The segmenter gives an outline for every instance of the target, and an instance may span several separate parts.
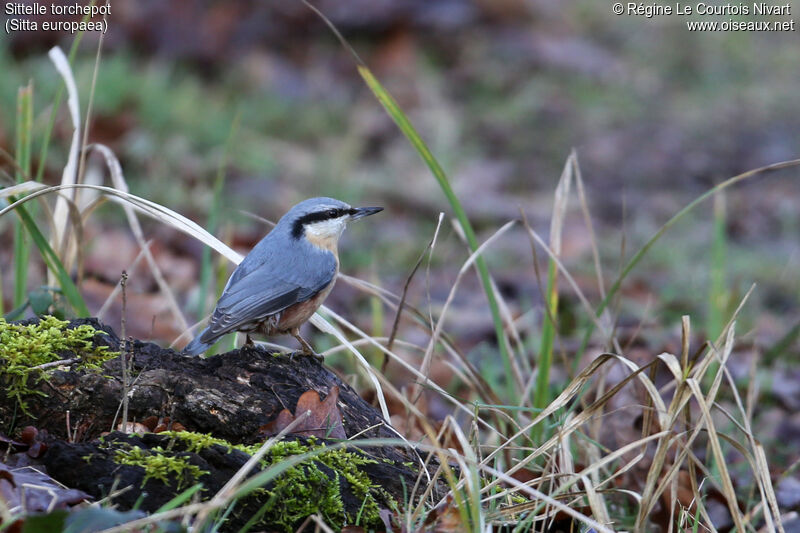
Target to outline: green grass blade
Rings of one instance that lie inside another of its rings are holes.
[[[727,308],[726,273],[726,214],[724,193],[720,192],[714,195],[713,206],[713,235],[711,247],[710,285],[709,304],[709,309],[707,325],[707,338],[714,339],[720,335],[726,321],[724,316]],[[710,375],[716,373],[712,371]]]
[[[28,233],[39,250],[47,266],[56,276],[60,286],[67,300],[75,312],[79,317],[88,317],[90,314],[82,296],[69,275],[64,268],[62,263],[45,238],[24,206],[21,205],[16,208],[18,215],[22,221]]]
[[[407,117],[393,98],[380,83],[366,66],[359,64],[358,70],[367,85],[418,153],[432,173],[446,197],[463,230],[469,246],[473,253],[478,247],[478,242],[475,233],[464,209],[452,188],[444,171]],[[489,271],[483,256],[479,256],[475,262],[483,286],[486,293],[494,324],[498,345],[503,363],[506,376],[506,394],[509,399],[517,397],[510,350],[506,343],[502,319],[496,297],[492,286],[490,282]]]
[[[238,129],[241,113],[237,113],[232,122],[227,140],[225,144],[213,186],[213,198],[206,229],[209,233],[214,234],[219,226],[219,217],[222,207],[224,183],[225,183],[227,163],[233,140]],[[217,288],[209,289],[213,276],[213,267],[211,249],[203,246],[201,261],[200,284],[200,297],[198,301],[197,313],[198,317],[203,317],[206,313],[207,302],[205,295],[209,293],[216,294]]]
[[[554,255],[549,255],[547,284],[544,296],[545,316],[542,327],[542,334],[537,366],[536,387],[534,391],[533,406],[543,410],[550,402],[550,370],[552,365],[554,344],[558,329],[558,320],[559,300],[558,285],[559,263],[558,258],[561,254],[563,228],[568,206],[569,195],[574,172],[577,167],[576,156],[574,150],[567,159],[561,176],[555,191],[550,227],[550,247]],[[532,436],[533,442],[539,442],[544,426],[539,424],[533,428]]]
[[[725,315],[727,307],[728,297],[726,289],[726,216],[724,191],[720,191],[713,195],[713,219],[710,274],[707,327],[706,338],[715,340],[722,332],[726,322]],[[719,363],[715,362],[710,365],[709,370],[704,376],[703,384],[710,386],[718,369]]]
[[[60,285],[68,301],[78,316],[89,316],[89,312],[83,299],[74,283],[64,268],[60,260],[36,225],[30,213],[22,206],[18,206],[17,212],[26,230],[37,246],[48,268],[56,274]],[[39,151],[39,157],[35,181],[41,183],[46,165],[47,155],[52,134],[64,94],[64,84],[62,83],[57,90]],[[68,58],[71,64],[73,62],[84,33],[80,31],[76,35],[69,52]],[[84,15],[83,22],[87,21],[91,15]],[[18,288],[19,283],[15,283],[15,299]],[[29,160],[26,173],[30,174],[30,162]],[[89,6],[94,6],[97,0],[91,0]],[[25,267],[27,276],[27,261]],[[23,161],[19,161],[21,167]],[[8,199],[13,202],[13,198]]]
[[[17,105],[16,130],[16,159],[18,166],[16,177],[17,183],[21,183],[27,179],[30,174],[31,164],[31,147],[33,123],[33,88],[31,83],[19,89]],[[18,307],[26,300],[28,272],[30,253],[30,243],[21,224],[16,223],[14,234],[14,281],[13,303],[14,307]]]
[[[689,203],[659,228],[656,232],[636,253],[624,267],[595,312],[598,319],[612,300],[629,274],[665,232],[686,214],[713,195],[749,178],[771,171],[800,166],[800,159],[794,159],[756,168],[730,178],[710,189]],[[595,326],[591,321],[588,325],[580,348],[576,355],[576,360],[580,358],[585,351]]]
[[[201,490],[205,486],[201,483],[198,483],[185,490],[164,504],[157,510],[154,512],[158,513],[167,511],[178,507],[191,499],[192,496]]]
[[[542,328],[542,335],[538,359],[536,383],[534,394],[534,408],[542,409],[548,405],[550,398],[549,384],[550,370],[552,363],[554,342],[556,333],[559,298],[557,287],[557,264],[551,259],[549,263],[548,273],[547,292],[545,300],[546,310]],[[534,437],[541,436],[542,424],[534,427]],[[538,442],[539,438],[534,438],[534,442]]]

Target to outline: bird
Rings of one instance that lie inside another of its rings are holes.
[[[289,333],[297,339],[304,354],[321,358],[306,340],[300,336],[299,329],[320,307],[333,287],[339,270],[338,241],[347,223],[382,211],[383,207],[353,207],[344,202],[328,197],[315,197],[303,201],[292,207],[273,228],[246,256],[231,274],[207,325],[183,350],[184,354],[196,356],[205,352],[223,335],[236,331],[247,333],[245,346],[253,346],[250,333],[259,333],[268,336]]]

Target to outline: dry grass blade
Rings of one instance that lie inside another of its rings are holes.
[[[469,512],[471,512],[471,523],[477,530],[481,531],[485,530],[485,513],[480,512],[481,506],[481,486],[483,481],[479,473],[478,466],[480,464],[475,454],[473,447],[463,431],[461,427],[453,417],[448,415],[445,422],[460,445],[462,453],[451,451],[452,456],[458,461],[461,469],[462,480],[466,481],[467,496],[469,503]]]
[[[592,511],[592,515],[601,523],[606,524],[610,524],[611,520],[604,500],[601,494],[596,491],[592,481],[587,475],[581,475],[580,478],[585,489],[587,500]]]
[[[710,410],[710,404],[706,403],[706,399],[703,394],[697,381],[691,378],[686,383],[692,391],[699,406],[709,435],[709,443],[718,468],[722,483],[723,493],[737,531],[745,531],[744,525],[742,521],[742,517],[737,504],[737,497],[727,467],[726,460],[721,448],[720,443]]]
[[[27,181],[0,189],[0,198],[5,198],[13,196],[21,195],[47,188],[47,186],[40,183],[30,181]]]
[[[322,516],[318,514],[310,515],[309,519],[316,525],[317,529],[325,533],[335,533],[327,524]],[[301,526],[297,531],[299,532],[306,531],[305,527]]]
[[[48,55],[66,84],[68,97],[67,101],[69,112],[73,127],[73,132],[68,159],[63,171],[61,185],[66,186],[76,184],[78,178],[77,169],[80,145],[80,118],[78,92],[69,62],[60,47],[56,46],[49,51]],[[53,236],[52,243],[53,249],[58,250],[63,244],[65,236],[68,231],[67,220],[67,205],[66,200],[74,200],[74,190],[66,187],[66,197],[59,197],[56,202],[54,217],[56,232]],[[63,264],[68,265],[69,261],[62,260]]]
[[[271,438],[263,444],[256,454],[252,455],[250,459],[239,469],[217,493],[212,499],[212,503],[221,503],[229,500],[234,492],[235,487],[241,483],[249,473],[259,462],[274,444],[278,442],[311,415],[311,411],[306,411],[298,416],[275,436]]]
[[[24,198],[13,203],[0,211],[0,217],[25,202],[39,196],[66,189],[78,188],[95,190],[103,193],[115,202],[121,202],[126,206],[130,206],[197,239],[211,247],[236,264],[242,261],[241,256],[197,224],[176,212],[156,203],[115,188],[85,184],[74,184],[49,187],[37,191]],[[311,322],[322,331],[331,334],[351,350],[364,368],[375,387],[383,415],[388,420],[389,416],[385,401],[380,384],[374,375],[369,364],[363,357],[341,333],[317,313],[312,317]]]
[[[390,418],[388,407],[380,383],[368,361],[363,356],[343,334],[321,315],[319,311],[336,316],[340,323],[345,322],[350,323],[340,317],[324,306],[321,306],[318,311],[311,317],[310,322],[322,332],[331,334],[345,346],[355,356],[357,361],[375,388],[376,396],[383,416],[388,425]]]
[[[248,483],[245,479],[247,475],[257,464],[269,450],[272,446],[308,417],[310,413],[306,412],[301,414],[277,435],[264,443],[261,447],[231,478],[228,483],[209,500],[155,513],[140,519],[134,520],[121,525],[104,529],[98,533],[122,533],[131,531],[160,522],[179,518],[196,516],[195,523],[200,525],[212,513],[228,504],[233,499],[237,497],[243,482]],[[301,462],[307,457],[317,455],[322,449],[282,461],[278,468],[272,467],[273,470],[283,471]],[[340,445],[330,447],[334,449],[344,447]]]
[[[175,320],[182,330],[188,329],[188,324],[181,311],[173,292],[166,281],[148,246],[144,237],[144,233],[134,210],[131,206],[123,204],[128,223],[141,251],[144,255],[153,276],[162,294],[165,298]],[[117,190],[128,193],[128,187],[119,160],[109,148],[101,144],[94,144],[87,147],[99,152],[104,158],[111,177],[112,183]]]
[[[492,236],[479,246],[468,258],[461,267],[446,299],[430,340],[422,363],[420,367],[420,374],[427,376],[435,347],[441,335],[446,319],[448,310],[454,298],[461,281],[472,265],[485,250],[489,246],[503,234],[515,225],[516,221],[510,221],[495,232]],[[522,388],[522,383],[517,383],[520,389]]]
[[[574,167],[575,152],[573,151],[568,158],[556,188],[554,195],[553,211],[551,218],[550,233],[549,238],[554,257],[559,257],[561,253],[562,238],[564,223],[566,216]]]
[[[614,533],[614,531],[608,527],[594,519],[582,514],[554,498],[550,495],[537,490],[520,482],[507,473],[501,472],[485,465],[481,465],[481,469],[495,477],[497,482],[508,484],[518,489],[520,493],[523,493],[530,497],[543,502],[552,507],[570,516],[576,520],[594,529],[599,532]]]
[[[636,252],[622,269],[614,282],[609,289],[608,293],[598,307],[597,314],[602,313],[610,303],[612,298],[616,297],[623,282],[634,268],[667,230],[685,215],[704,201],[720,191],[753,177],[778,170],[800,166],[800,159],[792,159],[768,165],[750,170],[732,177],[706,191],[681,209],[659,228],[647,242]],[[592,331],[590,327],[585,334],[580,352],[583,352],[587,345]]]
[[[441,331],[439,342],[451,357],[461,363],[469,377],[468,384],[479,393],[481,398],[487,403],[497,405],[501,402],[486,380],[464,354],[458,350],[448,333]],[[346,283],[372,296],[376,296],[386,305],[393,309],[397,310],[400,297],[385,289],[369,282],[358,278],[339,273],[338,277]],[[434,325],[429,325],[432,320],[428,318],[418,309],[406,302],[403,312],[413,319],[413,323],[419,327],[428,335],[432,333]],[[341,347],[329,349],[326,353],[333,353],[347,348]],[[426,349],[406,343],[403,344],[421,350],[424,356]],[[372,338],[388,344],[388,340],[378,337]],[[368,341],[363,339],[357,343],[363,344]],[[395,343],[402,342],[395,339]]]
[[[568,407],[569,400],[579,393],[585,384],[598,370],[602,365],[611,360],[619,360],[634,371],[627,376],[611,389],[572,419],[562,425],[561,431],[568,434],[576,430],[597,415],[609,400],[633,379],[639,379],[653,399],[657,406],[657,412],[664,413],[663,403],[654,385],[643,372],[651,366],[653,362],[641,367],[619,355],[606,353],[599,356],[570,383],[565,390],[530,423],[496,449],[485,458],[484,462],[491,460],[501,451],[522,435],[529,431],[559,409]],[[511,475],[523,468],[537,458],[555,447],[561,438],[556,434],[527,456],[508,469],[506,473]],[[484,487],[484,491],[488,491],[498,483],[494,481],[489,483]]]
[[[674,461],[671,467],[662,475],[668,456],[668,452],[673,443],[677,442],[679,435],[671,435],[658,441],[647,476],[641,498],[635,529],[639,531],[655,505],[663,487],[659,489],[659,481],[665,486],[672,482],[673,476],[677,475],[681,461]],[[672,354],[660,354],[658,358],[666,364],[679,384],[670,404],[669,409],[665,411],[666,419],[659,420],[659,428],[668,430],[674,426],[684,408],[687,404],[691,396],[684,384],[676,358]],[[701,428],[697,428],[687,442],[688,447],[699,432]]]
[[[427,252],[433,253],[433,249],[444,217],[444,213],[440,213],[438,217],[437,224],[432,239],[422,252],[407,278],[402,291],[392,326],[391,331],[387,345],[388,350],[392,351],[402,313],[404,308],[408,290],[411,282],[414,276],[421,265]],[[385,368],[388,360],[385,356],[381,369],[381,373],[385,372]]]
[[[537,244],[543,248],[550,258],[556,265],[561,273],[565,278],[585,309],[589,318],[593,321],[596,327],[602,331],[604,336],[611,337],[611,329],[601,320],[573,277],[559,259],[555,252],[551,249],[541,237],[529,224],[523,216],[523,224],[531,239]]]
[[[774,530],[776,526],[779,533],[785,533],[777,500],[770,476],[770,471],[765,452],[763,446],[759,443],[755,442],[751,434],[749,434],[755,457],[757,468],[754,469],[759,481],[758,485],[762,496],[762,500],[766,500],[767,504],[764,509],[764,513],[766,524],[769,530]]]
[[[101,320],[120,292],[122,285],[119,280],[112,291],[106,299],[101,307],[96,314],[96,317]],[[136,270],[144,257],[145,250],[150,248],[152,241],[147,241],[144,246],[139,252],[134,260],[126,269],[130,277],[133,276]]]
[[[737,389],[735,381],[727,366],[722,366],[726,379],[733,394],[738,410],[742,417],[741,426],[732,416],[728,416],[746,436],[753,453],[753,459],[750,464],[757,480],[757,485],[762,501],[765,522],[770,531],[777,529],[780,533],[784,533],[784,530],[774,488],[772,484],[771,475],[763,446],[754,436],[751,425],[752,410],[749,408],[753,400],[749,396],[753,391],[758,380],[754,378],[750,380],[750,385],[748,389],[748,409],[744,406]],[[751,366],[751,376],[755,376],[755,368]],[[753,357],[753,366],[758,358]]]
[[[161,222],[169,225],[211,247],[231,261],[237,264],[241,261],[242,256],[238,254],[194,222],[174,211],[159,204],[117,189],[110,187],[85,184],[73,184],[53,186],[38,190],[0,210],[0,216],[4,215],[20,205],[37,197],[67,189],[91,189],[101,192],[117,203],[127,203],[143,213]]]
[[[501,434],[493,425],[479,417],[471,406],[463,403],[453,396],[449,394],[440,386],[426,376],[420,373],[419,370],[399,356],[395,352],[389,351],[372,337],[368,335],[356,326],[340,317],[339,315],[323,306],[324,311],[335,320],[373,346],[380,350],[391,358],[406,370],[410,372],[421,384],[429,387],[469,417],[475,419],[481,424],[483,428],[489,430],[494,434],[501,436]],[[408,408],[412,407],[411,403],[405,400],[404,405]],[[398,394],[399,398],[403,399],[403,395]]]
[[[701,420],[694,428],[686,440],[682,442],[678,436],[659,441],[647,478],[636,522],[636,531],[645,531],[647,518],[657,502],[657,498],[673,484],[687,456],[693,457],[690,447],[701,431],[707,431],[709,443],[722,484],[721,489],[737,529],[743,531],[744,521],[739,510],[738,502],[720,443],[721,439],[726,441],[739,451],[750,462],[753,469],[758,469],[745,448],[732,439],[719,433],[714,425],[711,412],[722,378],[726,363],[732,351],[735,327],[731,322],[726,328],[726,337],[723,349],[720,354],[712,347],[696,365],[689,378],[684,378],[689,372],[682,367],[676,357],[670,354],[661,354],[659,357],[671,371],[678,385],[669,408],[669,423],[660,427],[664,429],[671,429],[685,411],[689,398],[694,397],[700,408],[702,415]],[[703,395],[699,383],[704,380],[704,373],[715,359],[719,366],[708,394]],[[698,511],[707,524],[712,524],[700,504],[702,497],[697,487],[693,482],[692,487],[698,507]],[[667,452],[674,443],[682,449],[666,470]],[[697,467],[705,471],[704,465],[698,461],[692,461],[690,468]],[[688,323],[684,320],[684,334]],[[740,430],[745,431],[745,427],[739,426]],[[708,472],[708,479],[714,479]],[[684,343],[684,351],[688,351]]]
[[[86,147],[88,146],[89,125],[91,124],[91,116],[97,82],[97,77],[99,70],[100,62],[105,35],[105,32],[101,32],[98,40],[90,87],[85,119],[86,128],[84,128],[82,146],[78,168],[77,176],[82,179],[85,179],[85,169],[87,153]],[[103,15],[105,20],[106,15]]]
[[[606,455],[600,460],[589,465],[577,474],[583,476],[593,476],[610,465],[638,448],[642,448],[649,443],[663,438],[672,434],[670,431],[662,431],[625,445],[614,451]],[[618,467],[613,474],[607,477],[601,482],[595,485],[595,490],[599,490],[627,472],[637,464],[644,458],[644,454],[641,453],[631,459],[625,464]],[[506,496],[508,494],[516,491],[512,488],[508,488],[490,497],[486,498],[486,501],[493,498]],[[641,496],[633,491],[625,491],[637,500],[637,502],[641,500]],[[507,511],[510,512],[517,512],[518,506],[510,506]],[[560,490],[567,490],[575,482],[563,485]],[[526,503],[520,505],[525,506],[530,505]]]
[[[606,297],[604,279],[600,258],[596,235],[594,228],[585,193],[585,190],[577,154],[573,149],[572,156],[573,168],[578,196],[579,201],[584,218],[585,225],[589,234],[589,240],[592,251],[592,255],[598,286],[599,293],[602,299]]]

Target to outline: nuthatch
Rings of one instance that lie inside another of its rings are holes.
[[[310,345],[299,335],[299,328],[310,318],[323,302],[333,287],[339,268],[338,241],[347,223],[382,211],[383,207],[368,207],[356,208],[333,198],[319,197],[302,201],[289,210],[276,225],[251,251],[234,270],[226,285],[207,326],[183,351],[190,355],[200,355],[222,336],[230,332],[239,331],[247,333],[247,345],[253,345],[248,333],[259,333],[267,335],[290,333],[301,343],[304,353],[316,355]]]

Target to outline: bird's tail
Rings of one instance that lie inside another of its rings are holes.
[[[206,332],[207,328],[201,332],[183,349],[182,353],[188,355],[195,356],[199,355],[203,353],[207,350],[213,345],[213,341],[209,343],[203,342],[201,339]]]

